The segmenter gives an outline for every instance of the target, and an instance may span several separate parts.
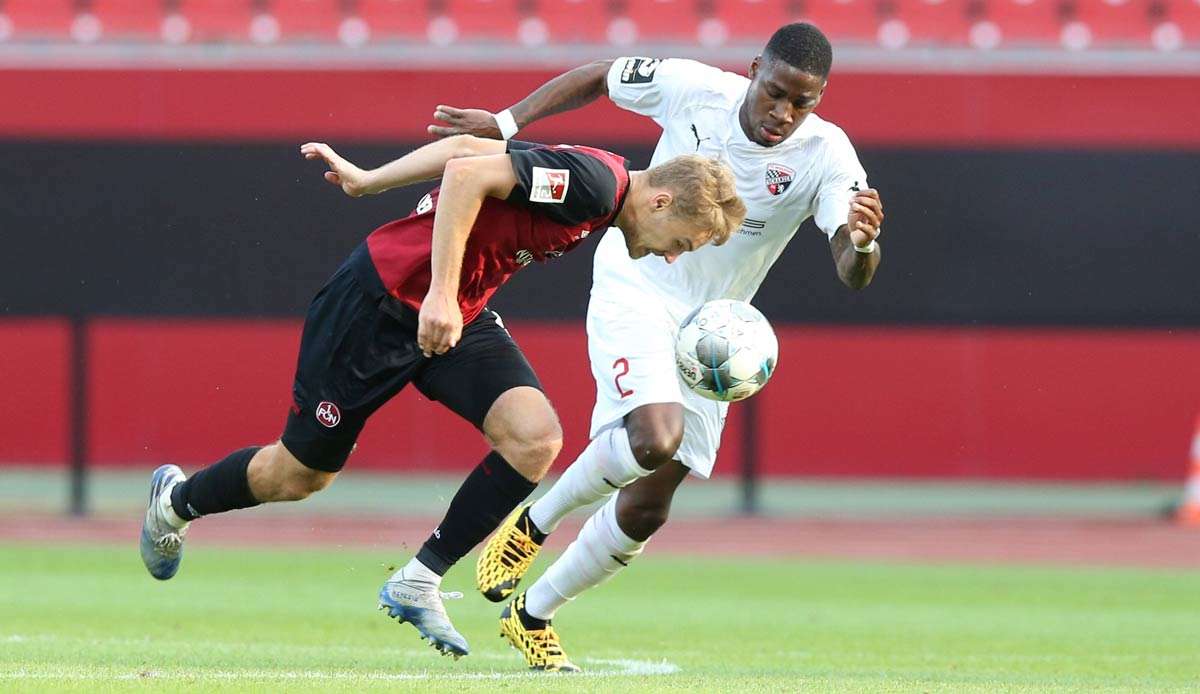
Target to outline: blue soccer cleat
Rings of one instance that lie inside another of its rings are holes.
[[[164,497],[168,500],[172,487],[186,479],[182,471],[177,465],[163,465],[156,469],[152,476],[149,501],[140,535],[140,554],[147,569],[155,579],[166,580],[174,576],[178,570],[181,561],[183,540],[186,533],[187,525],[177,528],[166,519],[161,508]]]
[[[400,622],[409,622],[417,629],[423,639],[427,639],[433,647],[444,655],[450,655],[457,659],[469,653],[469,646],[465,638],[453,627],[445,610],[442,599],[462,598],[461,592],[441,592],[432,584],[405,579],[399,570],[379,590],[379,610],[386,610],[388,615]]]

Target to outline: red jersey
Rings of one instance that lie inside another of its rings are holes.
[[[458,298],[465,326],[483,310],[491,296],[513,273],[534,261],[545,262],[573,249],[592,232],[609,226],[620,211],[629,184],[628,164],[624,158],[607,151],[581,146],[548,146],[510,141],[508,150],[518,182],[507,199],[486,198],[466,241]],[[365,243],[372,266],[388,292],[418,311],[430,286],[432,233],[439,188],[424,196],[411,216],[382,225],[368,236]]]

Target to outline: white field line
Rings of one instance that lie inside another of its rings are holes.
[[[349,681],[478,680],[515,680],[545,678],[546,674],[531,672],[494,672],[454,673],[422,671],[415,673],[392,673],[373,671],[364,672],[327,670],[210,670],[199,668],[175,669],[162,671],[152,670],[135,672],[121,671],[82,672],[77,668],[57,670],[30,670],[0,671],[0,680],[53,680],[57,681],[138,680],[171,680],[176,679],[308,681],[344,680]],[[585,660],[586,663],[597,662],[620,664],[616,669],[592,669],[569,675],[573,677],[637,676],[674,674],[680,669],[672,663],[619,659],[615,660]]]
[[[399,673],[377,671],[323,670],[227,670],[196,668],[136,671],[116,670],[80,672],[79,667],[0,670],[0,680],[89,680],[104,679],[121,680],[190,678],[284,680],[372,680],[395,681],[437,679],[464,680],[493,680],[544,677],[541,673],[518,671],[460,673],[427,671]],[[214,651],[234,651],[242,653],[259,650],[277,655],[282,651],[329,653],[340,652],[359,655],[369,654],[407,658],[414,657],[444,658],[431,649],[365,648],[341,645],[300,646],[280,644],[215,642],[194,640],[182,641],[124,638],[100,639],[66,637],[57,635],[30,635],[12,634],[0,638],[2,643],[57,642],[128,647],[152,645],[169,648],[199,648]],[[584,670],[583,676],[637,676],[674,674],[680,671],[680,667],[665,660],[655,661],[621,658],[582,658],[579,662],[598,668]],[[517,653],[476,652],[466,658],[476,660],[519,662]]]
[[[183,640],[146,637],[138,638],[124,637],[102,638],[78,637],[54,634],[26,635],[15,634],[0,638],[0,642],[18,643],[23,642],[70,643],[95,646],[111,646],[141,648],[154,647],[180,651],[187,649],[202,648],[211,653],[249,653],[262,652],[274,655],[284,651],[300,654],[321,654],[371,655],[383,657],[427,657],[433,659],[444,657],[431,648],[418,649],[399,647],[365,647],[337,644],[282,644],[266,642],[247,643],[231,641]],[[499,660],[513,660],[500,653],[478,653],[466,657]]]

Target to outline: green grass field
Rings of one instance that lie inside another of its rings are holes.
[[[457,626],[472,643],[473,654],[457,662],[436,655],[408,625],[398,625],[375,610],[374,593],[388,573],[388,557],[356,550],[250,551],[191,546],[179,577],[161,584],[145,575],[133,545],[114,547],[0,547],[0,691],[128,690],[277,691],[449,690],[458,691],[1001,691],[1196,690],[1200,685],[1200,572],[866,564],[647,556],[626,573],[563,610],[556,622],[570,655],[588,671],[585,675],[533,675],[497,635],[497,607],[471,592],[471,564],[465,561],[447,577],[446,588],[467,591],[465,599],[448,604]]]

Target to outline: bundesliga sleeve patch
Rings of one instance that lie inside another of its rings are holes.
[[[570,171],[566,169],[552,169],[534,166],[532,170],[531,186],[529,198],[530,202],[562,204],[565,200],[570,181]]]
[[[661,60],[657,59],[642,57],[628,58],[622,70],[620,81],[626,84],[631,84],[648,83],[652,81],[656,70]]]

